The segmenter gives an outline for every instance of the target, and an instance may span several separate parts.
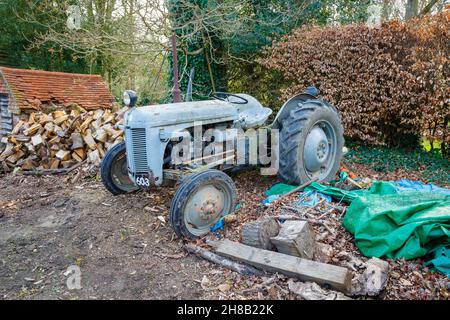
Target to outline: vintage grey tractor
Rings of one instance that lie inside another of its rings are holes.
[[[122,129],[125,133],[125,141],[109,149],[102,162],[101,174],[104,185],[114,195],[124,194],[141,189],[156,188],[171,184],[178,185],[170,210],[170,223],[179,237],[196,238],[203,236],[224,216],[234,212],[237,201],[236,186],[227,173],[246,166],[255,165],[268,168],[268,163],[251,161],[253,152],[259,153],[264,146],[266,156],[278,162],[271,174],[277,174],[281,182],[293,185],[299,185],[312,180],[327,181],[334,179],[339,168],[344,142],[341,120],[337,110],[330,104],[317,98],[317,90],[312,87],[288,100],[281,108],[272,123],[267,123],[273,111],[264,107],[255,98],[245,94],[216,93],[207,101],[193,101],[136,107],[136,93],[129,91],[124,92],[124,103],[131,108],[125,115]],[[256,139],[265,142],[254,147],[248,132],[260,132],[270,137]],[[207,130],[214,133],[205,139]],[[237,131],[241,134],[229,134]]]

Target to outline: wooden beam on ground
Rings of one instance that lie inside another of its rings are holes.
[[[250,266],[238,263],[218,255],[212,252],[192,244],[188,244],[183,247],[189,252],[198,255],[207,260],[239,273],[243,275],[251,275],[264,276],[263,272]]]
[[[271,272],[284,274],[290,277],[294,277],[304,281],[310,281],[324,285],[328,285],[335,289],[346,293],[350,292],[351,286],[352,274],[348,269],[328,264],[317,262],[275,252],[259,249],[227,240],[217,242],[207,242],[211,245],[214,246],[218,254],[253,266]]]

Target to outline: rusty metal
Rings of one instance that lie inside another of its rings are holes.
[[[179,87],[178,63],[177,52],[177,46],[176,35],[174,32],[172,35],[172,44],[173,64],[173,73],[174,85],[172,93],[173,95],[173,102],[176,103],[182,102],[181,95],[181,91]]]

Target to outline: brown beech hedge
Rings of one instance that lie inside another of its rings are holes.
[[[392,21],[372,29],[366,25],[352,25],[336,27],[325,27],[309,26],[298,29],[274,44],[259,62],[264,65],[280,72],[289,83],[289,87],[282,90],[283,100],[311,85],[315,85],[320,91],[323,98],[332,102],[341,112],[347,136],[373,144],[406,145],[417,143],[420,136],[447,142],[447,148],[450,141],[449,123],[450,119],[449,94],[450,11],[436,15],[414,20],[407,23]]]

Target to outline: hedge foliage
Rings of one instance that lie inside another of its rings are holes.
[[[281,73],[290,86],[282,90],[282,101],[314,84],[321,92],[322,97],[335,105],[341,112],[347,136],[377,145],[417,145],[419,136],[423,136],[425,130],[428,137],[446,142],[442,146],[444,153],[450,142],[449,72],[450,20],[450,11],[437,15],[414,20],[407,23],[392,21],[375,28],[362,24],[333,27],[306,26],[298,29],[274,44],[266,53],[265,57],[259,61],[263,65]]]

